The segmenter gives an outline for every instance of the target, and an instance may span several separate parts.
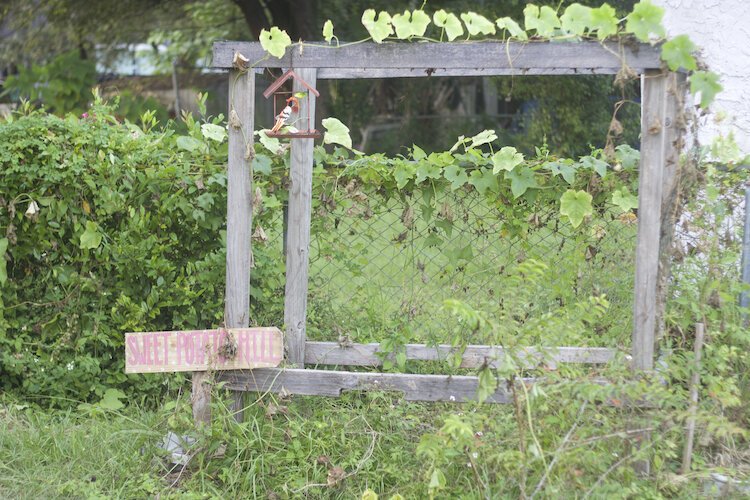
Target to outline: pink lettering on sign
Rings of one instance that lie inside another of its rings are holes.
[[[199,371],[211,369],[248,369],[275,366],[281,361],[283,349],[281,332],[276,328],[250,328],[161,332],[127,333],[125,341],[126,373],[180,371]],[[225,358],[223,347],[231,336],[236,344],[236,352],[233,357]]]

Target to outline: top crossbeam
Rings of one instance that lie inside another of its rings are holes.
[[[369,42],[340,46],[317,43],[298,43],[289,47],[282,58],[267,55],[258,42],[221,41],[213,44],[213,68],[231,68],[235,52],[240,52],[254,68],[318,68],[317,79],[378,78],[432,76],[562,75],[581,74],[616,74],[624,67],[637,74],[661,68],[660,47],[647,44],[587,41],[579,42],[507,42],[493,41],[436,43],[432,42],[392,43],[379,44]]]

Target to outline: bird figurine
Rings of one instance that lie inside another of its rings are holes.
[[[277,132],[285,125],[287,121],[290,117],[292,113],[299,113],[299,99],[293,96],[287,99],[285,108],[276,116],[276,120],[271,132]]]

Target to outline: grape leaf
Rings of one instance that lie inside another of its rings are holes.
[[[383,11],[380,12],[376,19],[376,13],[374,9],[366,9],[362,16],[361,21],[375,43],[380,43],[393,33],[393,27],[391,23],[391,17],[387,12]]]
[[[275,26],[274,26],[268,31],[262,28],[259,38],[262,48],[270,54],[278,58],[283,57],[287,47],[291,45],[291,40],[286,31],[282,30]]]
[[[590,25],[591,31],[596,31],[599,40],[603,40],[612,35],[617,34],[618,24],[618,20],[615,9],[605,3],[598,7],[592,9],[590,13]]]
[[[326,130],[323,140],[324,144],[339,144],[350,149],[352,148],[352,141],[349,132],[349,128],[345,126],[342,122],[335,118],[331,117],[322,120],[322,124]]]
[[[395,164],[394,173],[394,177],[397,183],[397,187],[401,189],[407,185],[410,180],[414,178],[416,171],[414,164],[401,160],[397,160]]]
[[[433,17],[433,21],[435,25],[444,29],[449,41],[453,41],[457,37],[462,35],[464,31],[462,26],[457,16],[452,13],[447,13],[442,9],[434,13]]]
[[[424,150],[418,146],[414,144],[413,143],[412,152],[412,158],[416,160],[420,160],[426,158],[427,156]]]
[[[623,212],[627,212],[633,209],[638,207],[638,198],[634,195],[629,192],[628,189],[623,187],[622,189],[614,190],[612,198],[612,203],[622,209]]]
[[[495,133],[495,131],[490,129],[491,130],[484,130],[471,138],[471,143],[469,148],[474,148],[478,146],[491,143],[499,137]]]
[[[497,178],[493,172],[489,169],[481,169],[472,171],[468,182],[474,186],[479,194],[484,195],[487,191],[496,192],[498,187]]]
[[[562,159],[557,161],[546,163],[544,166],[550,169],[550,170],[554,176],[561,175],[568,184],[572,184],[574,183],[577,164],[569,159]]]
[[[429,16],[422,11],[414,9],[411,13],[406,9],[403,14],[397,14],[393,16],[391,21],[398,39],[407,39],[413,36],[423,36],[430,22]]]
[[[495,22],[499,29],[503,30],[507,30],[511,37],[516,38],[520,40],[527,40],[528,37],[525,31],[521,28],[517,22],[507,16],[502,18],[498,18]]]
[[[322,33],[324,40],[330,44],[333,38],[336,38],[333,33],[334,33],[334,27],[332,22],[329,18],[324,24],[323,28]]]
[[[534,188],[538,187],[535,176],[534,171],[528,167],[524,167],[516,170],[506,172],[505,179],[511,180],[511,191],[515,199],[524,194],[529,188]]]
[[[700,93],[700,106],[703,108],[707,108],[715,98],[716,94],[724,88],[718,82],[718,75],[712,72],[702,71],[695,71],[690,77],[690,82],[691,92],[694,96]]]
[[[481,33],[487,35],[496,33],[495,25],[485,17],[474,12],[470,11],[471,12],[462,13],[460,16],[466,26],[467,30],[471,36],[475,36]]]
[[[442,171],[442,167],[434,164],[428,161],[420,161],[416,169],[416,177],[415,181],[418,185],[428,178],[435,179],[439,179],[441,175]]]
[[[640,160],[640,152],[637,150],[626,144],[622,144],[615,148],[615,157],[621,164],[624,169],[631,169],[637,167]]]
[[[518,165],[524,161],[523,153],[518,153],[514,147],[510,146],[506,146],[492,156],[493,168],[493,173],[496,174],[502,170],[511,171]]]
[[[561,205],[560,210],[561,215],[568,217],[574,229],[579,226],[585,217],[593,213],[592,201],[593,197],[588,193],[581,190],[577,191],[571,190],[567,190],[562,196],[560,200]]]
[[[580,36],[585,35],[586,29],[590,27],[592,15],[591,14],[592,9],[578,3],[574,3],[567,7],[564,13],[560,18],[562,30],[568,33]]]
[[[256,153],[253,159],[252,164],[253,171],[261,173],[265,175],[270,175],[272,170],[272,161],[270,157],[266,155],[262,154]]]
[[[665,36],[665,30],[661,23],[665,9],[652,4],[650,0],[643,0],[635,5],[632,12],[626,18],[626,24],[625,31],[634,34],[640,41],[649,42],[652,34],[660,38]]]
[[[538,36],[543,37],[549,37],[553,35],[555,28],[559,28],[561,25],[556,13],[550,6],[542,6],[541,10],[537,5],[529,4],[524,8],[525,26],[526,31],[532,30],[536,30]]]
[[[278,139],[267,136],[268,129],[263,129],[254,133],[259,136],[259,140],[261,144],[273,154],[281,154],[281,144]]]
[[[601,178],[605,177],[608,165],[607,163],[603,161],[592,156],[586,156],[579,159],[582,167],[591,169],[598,173]]]
[[[456,165],[450,165],[443,170],[443,175],[451,184],[451,189],[455,190],[463,186],[469,180],[466,170]]]
[[[85,231],[81,234],[79,246],[82,249],[95,249],[101,244],[103,236],[99,229],[98,225],[92,221],[87,221]]]
[[[227,137],[227,132],[225,128],[219,125],[209,123],[205,123],[201,125],[201,131],[204,138],[213,140],[220,143]]]
[[[688,36],[683,34],[673,38],[663,44],[661,52],[661,59],[666,62],[670,70],[675,71],[681,67],[689,71],[697,69],[697,64],[695,59],[692,54],[696,48]]]

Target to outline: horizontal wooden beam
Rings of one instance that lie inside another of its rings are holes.
[[[320,79],[327,80],[350,79],[399,78],[434,77],[482,77],[505,76],[580,75],[608,75],[613,74],[612,68],[514,68],[449,68],[438,67],[434,68],[323,68],[319,70]]]
[[[625,65],[637,73],[661,67],[660,48],[646,44],[621,45],[616,42],[599,43],[595,41],[573,42],[511,42],[489,41],[434,43],[388,43],[378,44],[371,42],[338,47],[319,43],[297,43],[288,48],[282,58],[267,56],[258,42],[223,41],[213,43],[213,66],[217,68],[232,68],[235,51],[248,58],[252,67],[273,68],[327,68],[319,73],[319,78],[350,78],[369,77],[426,76],[432,70],[444,76],[476,76],[481,69],[481,76],[516,74],[536,75],[547,74],[615,74]],[[375,71],[388,69],[397,71]],[[450,70],[471,70],[454,72]]]
[[[241,391],[266,392],[337,397],[341,395],[342,391],[361,390],[396,391],[403,393],[406,400],[413,401],[433,401],[463,402],[475,400],[478,386],[478,377],[387,373],[373,373],[295,369],[262,368],[249,371],[235,372],[222,372],[216,376],[225,383],[227,389]],[[500,383],[494,394],[488,397],[487,402],[496,403],[509,403],[513,396],[504,383]],[[532,383],[534,379],[523,379],[527,383]]]
[[[382,366],[382,357],[378,355],[381,345],[377,343],[361,344],[341,344],[334,342],[319,342],[307,341],[305,351],[305,364],[312,365],[364,366],[373,367]],[[522,364],[522,368],[533,368],[543,363],[552,368],[558,363],[574,363],[603,364],[613,360],[617,350],[608,348],[551,347],[543,349],[531,348],[515,351],[517,357]],[[492,367],[500,367],[506,354],[502,347],[470,345],[463,351],[461,368],[479,368],[486,363]],[[456,348],[449,345],[428,346],[421,344],[406,344],[405,348],[406,358],[410,360],[431,361],[441,361],[456,352]]]

